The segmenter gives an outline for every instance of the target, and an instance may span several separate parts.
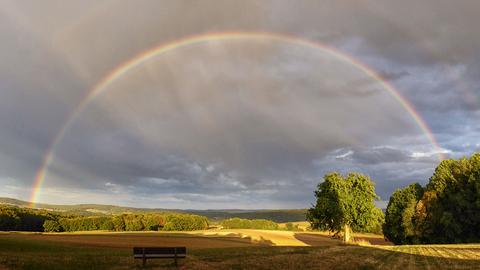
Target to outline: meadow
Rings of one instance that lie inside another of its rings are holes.
[[[188,246],[188,258],[180,261],[179,269],[436,269],[480,269],[480,244],[458,245],[426,245],[392,246],[380,236],[366,234],[359,236],[360,244],[346,245],[324,233],[253,230],[210,230],[191,232],[156,232],[122,233],[93,232],[83,233],[0,233],[0,269],[53,269],[141,269],[140,262],[135,262],[132,257],[131,246],[173,245]],[[172,260],[150,260],[147,265],[147,269],[175,269]]]

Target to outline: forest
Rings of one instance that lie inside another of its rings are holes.
[[[5,231],[34,231],[57,232],[90,231],[96,230],[115,231],[184,231],[208,229],[208,219],[202,216],[196,215],[176,213],[157,213],[135,214],[127,214],[104,216],[84,216],[62,215],[63,214],[42,210],[31,209],[5,205],[0,207],[0,230]]]

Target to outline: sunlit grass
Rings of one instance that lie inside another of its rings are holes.
[[[422,255],[427,256],[444,258],[463,259],[475,259],[480,260],[480,244],[450,244],[446,245],[414,245],[392,246],[383,246],[378,248],[380,248],[391,251],[404,253],[416,255]]]

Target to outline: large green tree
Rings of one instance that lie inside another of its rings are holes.
[[[422,233],[423,242],[430,243],[451,243],[474,242],[480,242],[480,153],[476,153],[469,158],[462,158],[458,160],[445,160],[441,162],[430,179],[425,189],[425,193],[417,205],[416,210],[417,227]]]
[[[423,189],[420,184],[416,183],[410,185],[403,189],[397,189],[391,196],[385,214],[385,223],[383,227],[383,232],[385,237],[396,244],[410,244],[419,242],[418,235],[415,228],[414,216],[417,203],[423,195]]]
[[[393,193],[386,211],[386,222],[384,226],[384,235],[396,244],[427,243],[453,243],[480,242],[480,152],[469,157],[456,160],[452,159],[442,161],[435,170],[426,187],[422,189],[418,184],[413,185]]]
[[[344,176],[337,172],[333,172],[324,176],[324,181],[318,185],[318,189],[314,192],[317,200],[315,205],[307,211],[307,218],[313,229],[327,230],[338,233],[343,231],[344,237],[344,241],[351,241],[351,231],[363,231],[374,223],[379,220],[380,211],[376,210],[374,201],[380,197],[376,196],[374,183],[368,176],[358,173],[350,173]]]

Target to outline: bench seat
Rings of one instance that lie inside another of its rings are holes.
[[[133,247],[133,253],[134,259],[143,259],[143,265],[145,266],[147,259],[175,259],[175,265],[178,265],[177,259],[182,258],[186,258],[186,247]]]

